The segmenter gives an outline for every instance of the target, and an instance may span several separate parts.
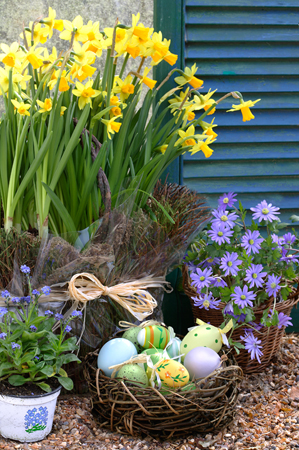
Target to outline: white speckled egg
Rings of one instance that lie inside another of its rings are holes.
[[[189,373],[191,380],[194,376],[195,379],[199,378],[203,378],[208,376],[215,370],[219,367],[221,363],[221,359],[215,351],[210,348],[206,347],[196,347],[188,352],[184,360],[184,364]]]
[[[143,385],[141,386],[147,387],[148,385],[148,378],[144,370],[137,364],[128,364],[122,367],[121,367],[117,374],[117,378],[124,378],[130,382],[135,383],[138,385]]]
[[[197,327],[189,331],[189,332],[184,338],[181,344],[180,350],[183,355],[182,358],[183,362],[186,356],[191,349],[198,347],[207,347],[212,349],[217,353],[219,352],[222,346],[221,334],[218,328],[208,324],[204,324]]]
[[[102,347],[99,353],[98,358],[98,368],[103,370],[106,376],[110,377],[114,369],[109,369],[109,367],[129,360],[132,356],[137,355],[137,351],[133,343],[126,339],[122,338],[117,338],[109,341]]]

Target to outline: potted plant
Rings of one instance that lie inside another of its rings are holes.
[[[217,326],[224,320],[233,320],[233,330],[229,342],[240,354],[237,359],[245,371],[257,371],[266,366],[278,348],[285,327],[292,324],[289,315],[292,308],[298,301],[298,293],[293,286],[298,282],[298,237],[290,231],[279,237],[278,232],[287,225],[279,222],[279,209],[264,200],[255,207],[250,208],[253,213],[251,222],[248,226],[245,221],[247,213],[239,200],[239,209],[234,206],[236,194],[230,193],[220,197],[218,208],[212,211],[212,220],[194,243],[184,259],[190,275],[185,277],[185,289],[192,301],[193,312],[196,317]]]
[[[0,431],[3,437],[26,442],[42,440],[51,431],[57,398],[62,386],[69,391],[73,388],[73,382],[62,367],[63,365],[73,361],[81,362],[73,352],[78,349],[76,337],[67,338],[67,334],[71,331],[70,322],[74,318],[82,315],[81,311],[73,311],[72,315],[66,319],[60,314],[55,314],[50,310],[46,310],[43,315],[39,315],[38,302],[41,295],[50,295],[50,287],[44,286],[40,292],[31,288],[30,275],[30,270],[28,266],[22,264],[21,271],[28,285],[28,295],[21,297],[12,297],[7,290],[1,292],[2,301],[5,305],[0,308],[0,315],[2,319],[0,323],[0,378],[1,382],[0,395],[0,411],[1,416]],[[51,330],[56,323],[60,328],[60,332],[55,333]]]

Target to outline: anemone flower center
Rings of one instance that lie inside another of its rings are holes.
[[[229,202],[229,198],[227,197],[226,196],[223,200],[223,203],[228,203]]]
[[[206,300],[203,302],[203,306],[208,307],[209,307],[210,303],[208,300]]]
[[[228,218],[226,215],[222,215],[221,218],[221,220],[225,222],[226,220],[227,222]]]
[[[205,279],[204,275],[203,277],[202,275],[200,278],[200,281],[204,281]]]
[[[246,298],[246,297],[243,293],[243,296],[242,294],[240,298],[243,300],[247,299]]]
[[[253,273],[252,276],[252,278],[256,279],[257,278],[257,274],[255,273]]]
[[[220,231],[216,234],[220,237],[222,237],[223,236],[223,232]]]
[[[263,208],[262,211],[263,214],[266,215],[270,212],[269,211],[267,208]]]
[[[230,267],[234,264],[230,261],[228,261],[227,265]]]
[[[276,286],[277,286],[275,282],[272,282],[274,283],[270,283],[272,284],[270,285],[273,290]]]
[[[254,244],[254,240],[252,239],[250,239],[249,242],[250,245],[253,245]]]

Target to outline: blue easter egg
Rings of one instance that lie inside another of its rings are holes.
[[[99,353],[98,358],[97,364],[99,369],[103,370],[106,376],[110,377],[114,369],[109,369],[109,367],[118,364],[120,364],[128,360],[133,356],[137,355],[137,350],[133,343],[127,339],[121,338],[116,338],[107,342],[101,349]]]

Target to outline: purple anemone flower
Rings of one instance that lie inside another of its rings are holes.
[[[229,214],[229,211],[226,211],[221,209],[217,210],[216,209],[212,211],[212,215],[216,218],[211,221],[211,222],[216,225],[220,225],[223,223],[230,228],[233,228],[235,225],[234,220],[238,219],[238,215],[233,212]]]
[[[187,264],[188,269],[192,272],[194,272],[196,270],[197,266],[195,265],[193,261],[189,261]]]
[[[226,242],[230,244],[230,240],[229,238],[233,235],[233,231],[229,228],[223,223],[219,225],[212,225],[212,229],[207,233],[209,237],[220,245]]]
[[[220,263],[220,258],[216,257],[208,257],[202,262],[198,265],[204,268],[208,268],[218,264]]]
[[[219,208],[223,208],[224,209],[227,207],[233,207],[233,204],[238,200],[234,198],[238,194],[236,194],[232,192],[227,193],[229,194],[224,193],[223,195],[219,197],[218,202]]]
[[[260,358],[263,354],[261,350],[259,350],[263,347],[259,344],[261,344],[261,340],[257,339],[253,334],[250,330],[250,332],[246,331],[244,336],[240,336],[240,338],[244,341],[245,347],[245,348],[251,355],[251,359],[252,361],[255,357],[257,359],[259,363],[261,363]]]
[[[287,245],[291,246],[296,240],[296,236],[292,234],[289,232],[283,235],[284,243],[286,245]]]
[[[197,287],[196,288],[198,292],[205,287],[208,287],[213,279],[212,274],[212,269],[210,268],[203,269],[197,268],[195,272],[191,273],[190,278],[192,280],[191,285],[195,287]]]
[[[248,291],[248,287],[246,284],[242,290],[241,287],[237,286],[235,287],[234,292],[231,296],[231,297],[238,306],[242,309],[248,306],[253,306],[252,300],[254,300],[256,296],[256,294],[252,291]]]
[[[234,312],[233,305],[230,301],[229,303],[227,303],[222,312],[223,312],[224,315],[229,314],[227,315],[232,315]]]
[[[262,286],[264,282],[263,278],[267,275],[267,272],[262,272],[263,268],[262,264],[252,264],[246,271],[246,276],[244,280],[249,283],[250,283],[249,287],[251,288],[255,286],[258,287],[262,287]]]
[[[229,253],[227,250],[226,255],[224,255],[221,259],[221,263],[220,268],[224,271],[225,271],[224,275],[226,276],[230,274],[233,276],[236,276],[238,271],[241,270],[237,267],[243,262],[240,260],[238,260],[238,254],[235,252]]]
[[[242,237],[242,241],[241,246],[246,249],[247,256],[248,255],[252,252],[253,254],[258,253],[261,247],[260,245],[263,241],[264,239],[260,237],[259,238],[260,234],[259,231],[255,230],[254,231],[248,230]]]
[[[221,301],[221,299],[217,300],[215,300],[211,292],[207,294],[202,294],[201,293],[200,298],[195,297],[191,298],[194,300],[194,305],[199,307],[200,308],[205,308],[206,310],[213,309],[219,309],[219,304]]]
[[[279,329],[283,327],[283,326],[285,327],[289,326],[293,326],[292,319],[292,318],[288,316],[281,312],[278,315],[278,321],[279,319],[278,327]]]
[[[227,286],[227,283],[220,277],[217,276],[212,280],[211,285],[214,287],[219,288],[219,287],[223,288]]]
[[[253,219],[258,219],[260,223],[263,219],[264,220],[271,222],[274,220],[278,220],[278,218],[274,215],[277,214],[281,214],[278,212],[280,208],[274,206],[273,207],[271,203],[267,204],[267,203],[264,199],[263,201],[256,206],[257,207],[249,208],[254,212],[253,217]]]
[[[298,263],[298,256],[297,256],[294,254],[288,254],[288,249],[283,248],[282,251],[282,256],[279,261],[283,261],[287,263],[292,263],[290,262],[297,263]]]
[[[279,286],[280,280],[281,282],[281,277],[279,276],[275,276],[275,274],[271,274],[273,275],[269,275],[268,278],[266,285],[266,291],[270,298],[273,295],[275,298],[280,288],[281,290],[281,286]]]

